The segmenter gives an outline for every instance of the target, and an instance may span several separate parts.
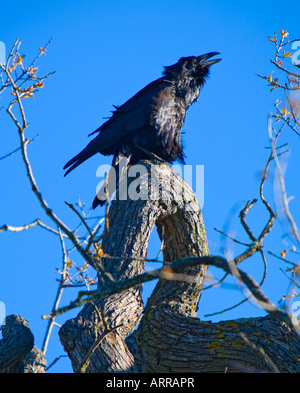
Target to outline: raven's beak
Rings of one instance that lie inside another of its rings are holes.
[[[200,65],[201,64],[209,67],[210,66],[221,61],[223,59],[216,59],[208,61],[205,61],[216,55],[217,55],[221,54],[218,52],[212,52],[205,54],[198,57]]]

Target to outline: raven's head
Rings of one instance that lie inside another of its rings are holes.
[[[164,75],[173,77],[192,79],[201,84],[204,82],[206,76],[208,75],[210,66],[222,60],[221,59],[208,60],[212,57],[219,54],[219,52],[212,52],[197,57],[193,56],[187,57],[182,57],[176,64],[169,66],[165,67]]]

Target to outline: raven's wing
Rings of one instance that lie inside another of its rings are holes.
[[[114,153],[115,144],[122,139],[141,128],[149,124],[151,110],[161,90],[171,86],[171,82],[161,78],[149,84],[121,106],[116,109],[110,119],[108,120],[95,131],[91,135],[99,131],[99,133],[82,151],[68,162],[64,167],[64,169],[69,168],[65,175],[74,169],[83,162],[98,152],[105,155],[109,155]]]
[[[161,78],[149,84],[121,106],[117,107],[110,119],[101,126],[95,131],[92,134],[99,132],[99,135],[94,139],[98,144],[100,153],[105,154],[111,154],[114,152],[109,150],[117,142],[128,135],[149,124],[151,111],[156,100],[162,90],[170,85],[171,83]]]

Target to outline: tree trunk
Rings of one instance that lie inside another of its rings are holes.
[[[181,273],[194,277],[193,281],[173,281],[176,276],[166,275],[173,280],[160,279],[144,308],[141,296],[142,288],[138,287],[86,304],[77,317],[66,322],[59,331],[61,341],[71,360],[73,369],[78,372],[84,368],[86,372],[214,372],[255,370],[270,371],[299,371],[300,346],[298,336],[283,323],[274,320],[269,317],[237,320],[217,323],[201,322],[197,317],[198,304],[206,273],[208,267],[199,265],[185,270]],[[150,235],[155,225],[164,244],[163,253],[165,263],[187,256],[203,256],[208,254],[205,229],[200,208],[191,189],[180,176],[175,174],[171,166],[165,163],[153,164],[147,161],[140,162],[148,169],[139,179],[139,190],[151,190],[151,195],[144,199],[112,201],[109,212],[109,234],[103,239],[102,246],[103,252],[117,259],[103,258],[103,265],[115,280],[125,280],[143,272],[145,263],[139,259],[146,257]],[[101,310],[104,310],[106,324],[109,329],[117,328],[100,339],[105,329],[105,325],[101,320]],[[86,363],[87,355],[96,341],[98,345]],[[132,181],[128,189],[136,184]]]
[[[4,323],[1,328],[3,338],[0,341],[0,373],[41,373],[45,372],[46,364],[46,360],[42,352],[34,346],[34,337],[30,329],[27,321],[21,316],[13,314],[6,317]]]

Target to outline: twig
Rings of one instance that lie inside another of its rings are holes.
[[[266,179],[267,173],[270,163],[273,158],[273,153],[272,151],[267,161],[264,171],[260,185],[260,198],[263,203],[266,207],[270,215],[270,217],[266,225],[258,238],[258,241],[261,242],[270,231],[271,230],[273,226],[273,222],[274,222],[277,216],[276,214],[267,200],[265,199],[263,191],[264,185]],[[277,137],[277,139],[279,135],[278,133]]]
[[[276,258],[285,262],[286,263],[293,265],[294,267],[298,265],[297,264],[293,262],[289,261],[286,259],[281,257],[270,251],[268,251],[269,254]]]
[[[65,204],[78,216],[80,220],[87,230],[90,237],[92,237],[93,236],[89,227],[86,223],[84,218],[81,215],[74,207],[73,205],[65,201]]]
[[[249,247],[250,245],[251,244],[244,243],[235,239],[229,235],[220,230],[216,228],[213,228],[214,230],[218,232],[224,236],[225,236],[234,242],[241,245]]]
[[[300,236],[295,222],[289,209],[287,196],[283,177],[280,165],[275,148],[276,138],[274,140],[272,133],[272,123],[271,116],[269,116],[268,123],[268,129],[269,137],[271,144],[272,151],[278,175],[281,191],[282,201],[284,209],[285,214],[290,224],[292,229],[292,233],[300,245]]]
[[[238,303],[237,303],[232,306],[226,308],[222,310],[207,314],[204,315],[204,317],[209,317],[222,314],[226,312],[231,311],[233,309],[238,307],[250,299],[250,296],[253,296],[251,295],[248,297],[247,297]]]
[[[281,112],[277,107],[275,104],[275,106],[276,110],[278,115],[279,115],[280,119],[283,120],[284,124],[287,124],[296,134],[300,136],[300,132],[297,130],[296,125],[291,124],[291,122],[289,121],[291,117],[287,118],[284,117]]]
[[[58,356],[52,361],[48,367],[46,367],[45,371],[47,371],[54,365],[62,358],[64,357],[68,357],[68,355],[62,355]]]
[[[251,295],[246,297],[246,298],[230,307],[224,309],[213,313],[203,315],[206,317],[208,317],[218,315],[232,310],[233,309],[238,307],[247,301],[251,299],[252,293]],[[261,281],[258,285],[261,287],[265,279],[266,275],[266,263],[264,255],[261,249],[260,251],[264,264],[264,271],[263,276]],[[227,272],[222,279],[223,281],[228,274]],[[209,287],[207,287],[203,289],[207,289]]]
[[[300,74],[297,74],[290,71],[278,64],[277,61],[275,61],[271,59],[272,60],[270,60],[272,64],[274,64],[277,68],[286,73],[289,75],[294,76],[297,78],[300,78]]]
[[[280,309],[270,302],[260,287],[253,278],[236,266],[235,260],[229,261],[222,257],[208,256],[202,257],[188,257],[177,260],[170,264],[170,268],[176,273],[180,273],[183,269],[200,264],[208,266],[210,265],[219,268],[232,275],[247,287],[258,303],[264,310],[275,318],[284,322],[291,326],[293,326],[287,313]],[[43,318],[46,319],[60,315],[72,309],[83,305],[96,299],[100,299],[113,294],[123,292],[131,288],[152,280],[158,277],[160,268],[158,270],[141,274],[125,280],[115,281],[94,291],[80,291],[75,301],[73,301],[68,305],[57,310],[55,314],[44,315]]]
[[[11,152],[1,157],[0,156],[0,160],[2,160],[10,156],[11,156],[21,149],[21,147],[19,147],[17,148]],[[39,135],[36,135],[36,136],[29,140],[28,143],[29,144],[38,138]]]
[[[297,126],[298,125],[300,128],[300,125],[294,112],[293,105],[291,103],[287,93],[286,94],[286,89],[285,91],[285,95],[291,111],[292,116]],[[297,130],[296,132],[300,135],[300,134]]]
[[[32,222],[31,223],[20,226],[14,227],[6,224],[1,227],[0,228],[0,232],[6,231],[17,232],[23,231],[33,227],[40,224],[40,220],[38,219],[37,219]]]
[[[246,222],[246,215],[250,209],[257,201],[257,199],[253,199],[250,203],[250,201],[247,202],[245,206],[241,211],[239,216],[240,216],[241,223],[244,229],[248,235],[250,239],[254,242],[256,241],[256,239]]]
[[[13,226],[6,224],[0,227],[0,232],[6,231],[17,232],[23,231],[31,228],[37,226],[39,226],[48,231],[56,235],[59,235],[59,232],[50,227],[43,223],[40,219],[37,219],[32,222],[31,223],[20,226]],[[60,234],[64,237],[68,237],[64,234]]]
[[[62,254],[62,272],[59,285],[57,291],[52,310],[52,314],[53,312],[54,314],[57,309],[61,299],[63,291],[66,278],[66,274],[67,264],[68,260],[66,251],[63,237],[59,228],[59,235],[61,244]],[[49,341],[53,326],[55,325],[55,317],[53,317],[49,319],[44,339],[42,346],[42,351],[45,356],[47,349]]]

